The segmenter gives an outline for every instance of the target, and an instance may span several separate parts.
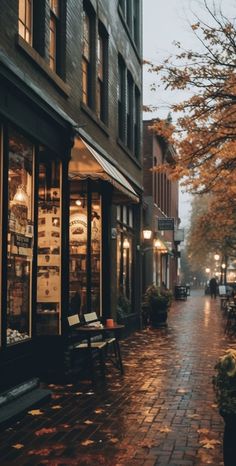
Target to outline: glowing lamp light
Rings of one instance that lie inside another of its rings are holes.
[[[205,270],[206,273],[210,273],[210,268],[207,267]]]
[[[224,269],[226,268],[226,264],[224,263],[223,262],[221,266],[223,270]]]
[[[79,199],[78,198],[75,202],[75,203],[77,206],[81,206],[82,204],[81,200]]]
[[[215,254],[214,257],[215,260],[218,261],[220,257],[220,255],[219,254]]]
[[[161,241],[157,239],[154,241],[154,246],[156,249],[160,249],[162,245]]]
[[[144,229],[143,232],[143,238],[148,240],[151,239],[152,234],[152,230],[148,229]]]
[[[129,249],[130,245],[128,240],[129,239],[125,238],[123,244],[124,249]]]
[[[13,203],[25,206],[28,206],[28,196],[25,190],[25,189],[24,185],[19,185],[15,194],[13,198]]]

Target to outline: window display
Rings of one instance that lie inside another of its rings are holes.
[[[33,145],[24,137],[15,131],[9,130],[8,190],[8,240],[7,289],[7,344],[17,343],[31,337],[31,291],[32,269],[33,235],[34,231],[33,224],[33,158]]]
[[[89,194],[91,201],[91,209],[89,217],[88,201],[87,194],[81,193],[74,194],[76,187],[72,187],[70,206],[70,235],[69,239],[70,243],[70,313],[83,313],[87,311],[89,306],[89,311],[96,311],[99,316],[102,312],[101,299],[101,206],[100,195],[93,193]],[[90,223],[91,228],[88,228],[88,220]]]
[[[46,151],[42,149],[40,153],[39,176],[38,218],[38,249],[37,272],[37,335],[51,335],[60,333],[60,327],[61,265],[61,213],[60,162],[48,158],[44,162]]]

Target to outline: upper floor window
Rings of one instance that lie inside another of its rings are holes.
[[[126,105],[125,105],[126,83],[126,71],[125,64],[121,56],[119,56],[118,61],[118,77],[119,81],[118,84],[118,136],[125,144],[125,109]]]
[[[31,45],[32,45],[32,41],[33,11],[33,0],[19,0],[19,9],[18,26],[19,34],[25,41]]]
[[[130,32],[131,36],[133,39],[136,45],[139,46],[140,44],[140,0],[119,0],[119,5],[122,11],[124,19]]]
[[[140,152],[140,92],[138,88],[135,84],[132,75],[127,69],[123,58],[119,55],[118,62],[118,137],[123,142],[136,158],[139,158]]]
[[[107,95],[108,91],[107,87],[108,79],[108,37],[104,28],[99,23],[97,46],[97,115],[103,122],[107,122]]]
[[[51,69],[56,72],[58,64],[57,61],[59,37],[59,31],[60,13],[60,9],[59,0],[50,0],[50,24],[49,45],[49,64]]]
[[[91,67],[90,61],[91,59],[91,21],[89,16],[87,12],[83,10],[83,41],[82,64],[82,100],[86,105],[90,105],[89,90],[90,79]]]

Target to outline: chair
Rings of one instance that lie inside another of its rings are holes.
[[[123,375],[123,367],[120,350],[118,339],[112,334],[112,329],[110,333],[106,333],[106,337],[102,333],[92,338],[97,338],[99,342],[100,341],[104,341],[106,343],[105,354],[106,358],[110,360],[120,371]],[[86,325],[90,326],[103,328],[103,327],[96,313],[97,312],[92,312],[84,314],[84,320],[86,324]],[[112,352],[111,354],[108,353],[110,348]]]
[[[93,363],[94,356],[98,355],[99,357],[101,373],[104,375],[105,364],[104,355],[105,350],[107,345],[106,341],[101,340],[99,341],[90,341],[90,345],[87,340],[83,340],[80,333],[76,333],[76,328],[82,325],[81,324],[78,314],[76,314],[67,317],[70,332],[69,335],[69,343],[71,356],[72,366],[73,367],[74,358],[74,354],[81,350],[85,351],[86,350],[89,356],[90,366],[92,374],[92,379],[94,375],[94,361]]]

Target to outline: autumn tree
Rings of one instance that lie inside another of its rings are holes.
[[[175,164],[167,164],[159,168],[167,173],[170,177],[180,179],[182,184],[192,193],[199,195],[192,217],[192,226],[188,240],[191,245],[191,257],[200,263],[210,245],[221,241],[221,249],[229,248],[232,252],[236,247],[236,94],[236,35],[235,20],[226,17],[221,9],[214,3],[210,5],[208,1],[204,0],[203,3],[208,19],[203,21],[198,16],[192,27],[193,33],[197,36],[200,46],[199,50],[183,50],[180,43],[176,43],[177,51],[176,56],[167,58],[164,63],[158,66],[149,63],[149,72],[158,73],[166,88],[173,90],[182,90],[190,96],[178,104],[172,105],[171,112],[176,112],[179,116],[175,125],[168,121],[156,121],[151,130],[159,133],[170,141],[176,149]],[[206,200],[203,196],[207,192],[209,196]]]

